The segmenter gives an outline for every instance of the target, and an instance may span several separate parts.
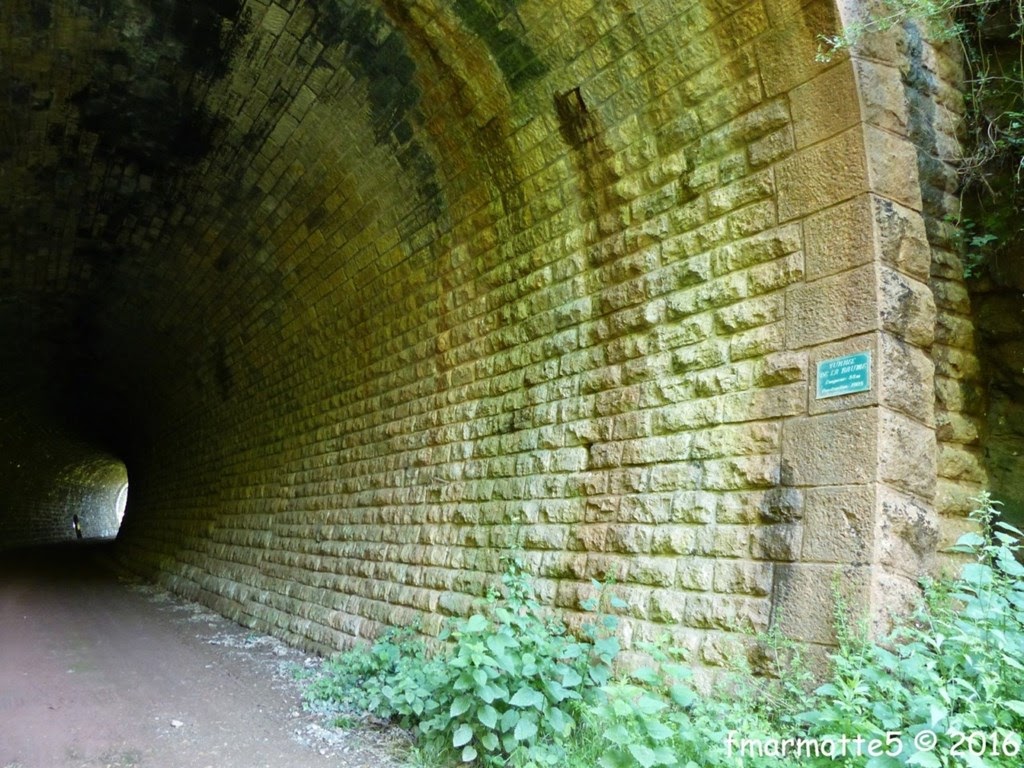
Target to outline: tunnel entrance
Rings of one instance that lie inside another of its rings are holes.
[[[47,505],[56,510],[63,510],[68,522],[68,539],[112,539],[117,537],[127,502],[128,488],[127,470],[123,462],[111,456],[99,456],[67,467],[58,475],[50,492],[56,503]]]
[[[119,457],[93,442],[88,441],[45,407],[47,402],[36,392],[15,389],[0,393],[0,507],[0,551],[77,540],[111,540],[117,536],[127,503],[128,473],[126,465]]]

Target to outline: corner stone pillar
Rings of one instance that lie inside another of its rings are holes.
[[[916,148],[891,117],[903,98],[898,75],[879,65],[847,58],[788,86],[797,151],[777,168],[780,224],[798,221],[804,237],[805,281],[791,287],[786,296],[786,335],[788,348],[806,355],[809,373],[808,411],[784,421],[781,475],[782,484],[801,489],[805,500],[801,549],[796,563],[777,565],[773,602],[781,627],[789,636],[814,643],[833,644],[832,591],[837,584],[854,612],[868,611],[876,631],[884,629],[893,610],[904,608],[916,589],[916,578],[933,568],[938,538],[935,514],[936,442],[934,410],[934,369],[929,353],[935,326],[935,306],[928,282],[930,251],[924,228]],[[817,397],[818,363],[862,352],[870,357],[869,389],[832,397]],[[860,87],[871,78],[870,105]]]

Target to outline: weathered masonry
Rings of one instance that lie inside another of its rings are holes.
[[[614,578],[630,609],[623,628],[627,643],[669,632],[711,665],[736,634],[777,619],[792,637],[828,644],[832,583],[881,621],[965,527],[970,498],[984,483],[971,308],[946,216],[956,209],[957,119],[962,110],[956,50],[933,47],[913,26],[865,40],[854,54],[816,62],[817,35],[847,25],[861,2],[820,0],[5,0],[0,7],[0,474],[3,547],[69,537],[77,498],[114,493],[126,466],[132,489],[117,548],[125,564],[244,623],[323,650],[417,618],[429,632],[485,592],[508,549],[521,547],[546,599],[574,618],[594,579]],[[79,496],[52,490],[78,482]]]

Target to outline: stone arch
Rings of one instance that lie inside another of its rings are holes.
[[[333,0],[224,3],[169,24],[147,0],[118,0],[102,20],[84,1],[33,15],[27,2],[11,3],[0,21],[0,55],[19,63],[0,133],[13,139],[0,167],[20,188],[0,250],[5,296],[57,295],[55,354],[43,367],[71,396],[49,403],[128,464],[133,492],[118,548],[125,563],[245,623],[325,651],[418,617],[430,632],[486,591],[509,547],[522,547],[544,598],[577,620],[592,579],[615,575],[631,610],[623,626],[628,641],[669,631],[705,663],[716,664],[744,632],[781,615],[791,635],[815,644],[831,642],[823,606],[833,573],[844,579],[854,603],[882,615],[885,595],[933,565],[937,537],[959,526],[957,504],[939,504],[938,476],[957,494],[976,480],[942,474],[936,462],[934,240],[924,227],[918,136],[896,119],[907,91],[887,88],[907,57],[888,38],[827,65],[815,61],[817,37],[850,12],[825,0],[600,1],[550,0]],[[872,354],[870,390],[834,399],[814,398],[816,364],[852,352]],[[26,329],[29,341],[45,336],[42,322]]]

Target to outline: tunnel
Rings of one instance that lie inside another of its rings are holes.
[[[0,9],[0,425],[0,549],[71,539],[74,513],[90,537],[115,537],[119,564],[246,625],[325,653],[399,624],[436,634],[447,617],[465,614],[500,574],[502,555],[520,550],[545,602],[577,617],[596,580],[613,581],[629,607],[622,630],[626,646],[666,632],[710,666],[721,662],[723,643],[777,620],[788,635],[811,644],[831,644],[830,586],[838,577],[851,603],[881,617],[945,562],[940,550],[966,528],[970,497],[983,486],[972,313],[948,217],[956,206],[957,118],[963,112],[958,51],[911,26],[868,37],[854,52],[819,61],[819,37],[855,22],[860,3],[809,0],[5,0]]]

